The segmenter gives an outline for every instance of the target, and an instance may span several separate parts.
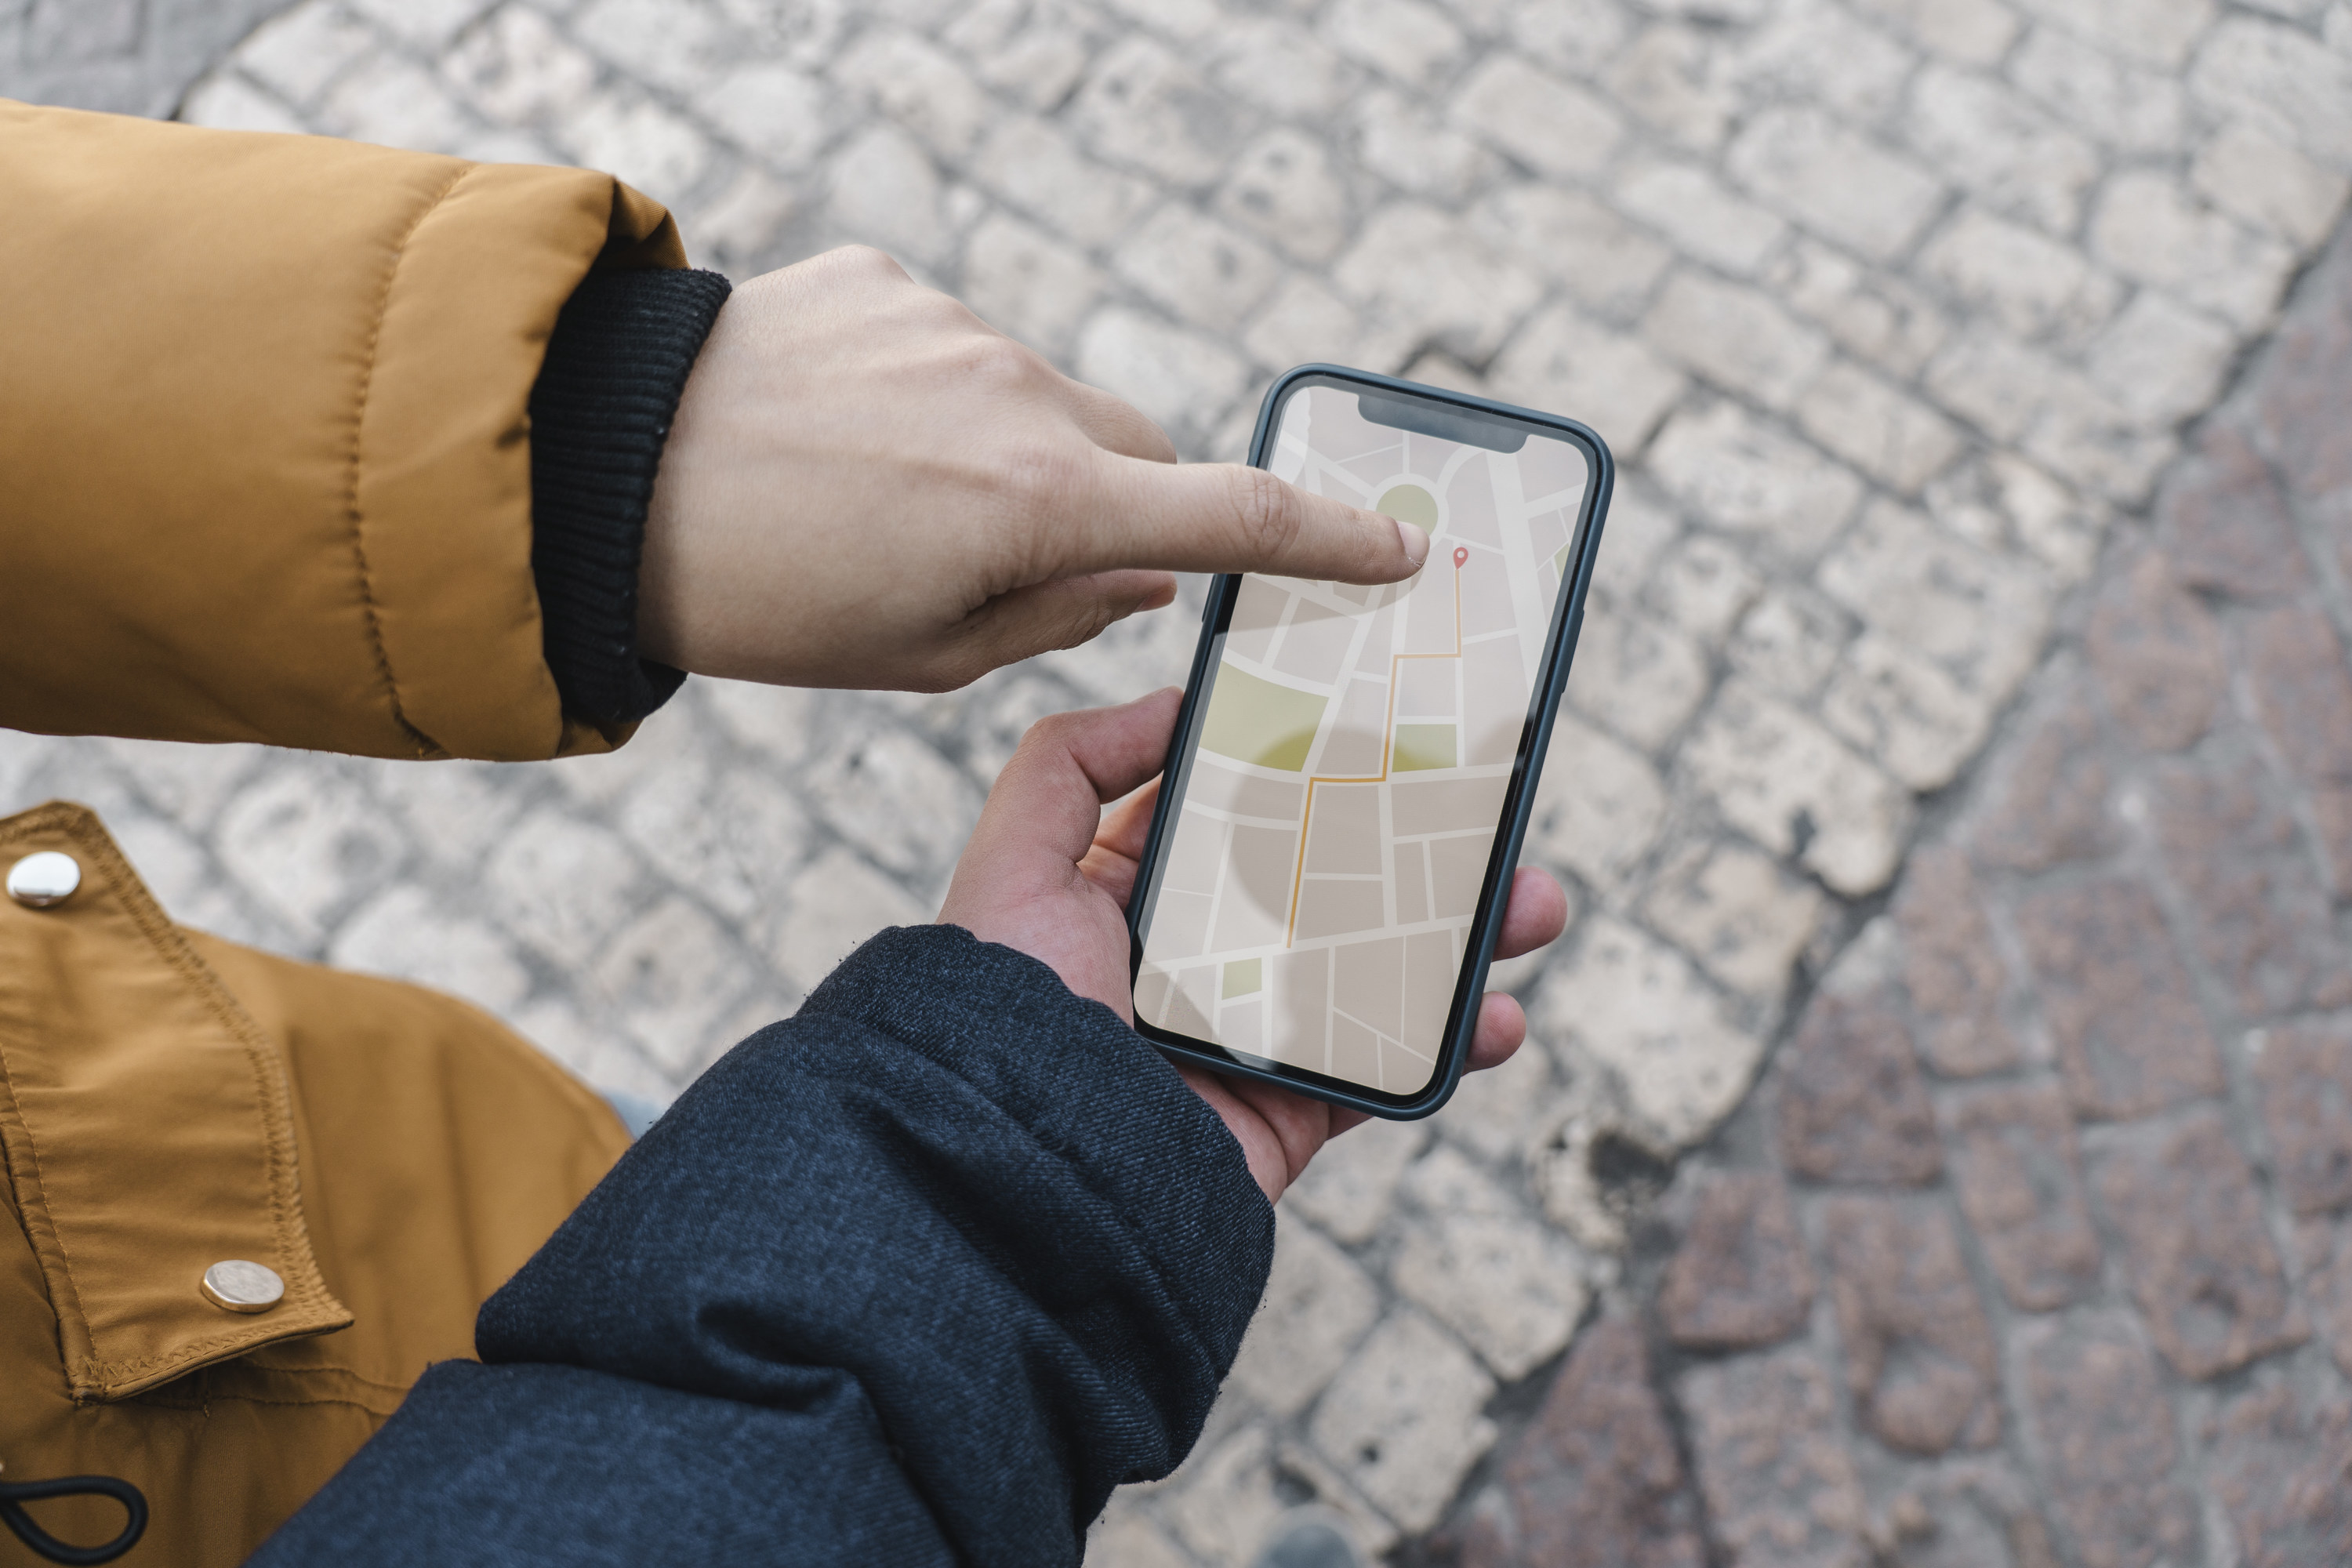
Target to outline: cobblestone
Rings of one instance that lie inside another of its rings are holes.
[[[2083,1300],[2098,1285],[2102,1251],[2084,1199],[2081,1167],[2070,1109],[2059,1084],[2044,1080],[1984,1088],[1947,1101],[1956,1194],[2011,1304],[2023,1311],[2045,1311]]]
[[[1497,973],[1530,1000],[1536,1047],[1427,1125],[1351,1131],[1286,1199],[1276,1293],[1196,1459],[1167,1487],[1122,1489],[1096,1554],[1136,1568],[1240,1568],[1293,1504],[1325,1510],[1373,1552],[1425,1526],[1490,1562],[1561,1562],[1564,1542],[1681,1568],[1697,1534],[1765,1562],[2251,1564],[2315,1517],[2256,1495],[2319,1414],[2224,1425],[2158,1465],[2101,1446],[2054,1465],[2036,1335],[2143,1345],[2119,1208],[2105,1272],[2074,1154],[2074,1117],[2166,1120],[2086,1134],[2101,1177],[2156,1149],[2225,1083],[2202,1008],[2227,1029],[2255,1164],[2164,1180],[2254,1195],[2294,1226],[2293,1283],[2318,1336],[2232,1376],[2307,1391],[2331,1352],[2352,1373],[2352,1267],[2341,1193],[2341,941],[2329,909],[2352,868],[2352,703],[2339,637],[2352,544],[2352,251],[2325,259],[2221,416],[2194,420],[2342,214],[2352,152],[2352,13],[2340,5],[2198,0],[1324,0],[1252,9],[1208,0],[897,0],[866,8],[750,0],[184,0],[0,6],[0,92],[282,130],[338,128],[498,158],[610,163],[672,205],[697,260],[742,277],[849,239],[879,243],[1068,370],[1137,402],[1192,457],[1234,457],[1265,379],[1310,358],[1415,374],[1591,419],[1622,463],[1595,604],[1527,852],[1569,875],[1575,925],[1558,952]],[[5,808],[55,792],[100,805],[177,917],[245,940],[439,982],[497,1009],[599,1086],[658,1102],[879,925],[927,919],[986,784],[1031,718],[1172,680],[1192,643],[1182,609],[945,699],[806,694],[697,681],[618,758],[546,768],[393,766],[221,749],[7,739]],[[1904,1205],[1963,1215],[2006,1307],[2052,1321],[2000,1315],[2009,1422],[1991,1453],[1908,1468],[1877,1445],[1913,1340],[1857,1384],[1859,1336],[1799,1289],[1739,1299],[1730,1275],[1828,1277],[1836,1259],[1763,1215],[1710,1218],[1719,1163],[1780,1184],[1771,1104],[1741,1100],[1802,984],[1883,1011],[1919,1051],[1904,1104],[1949,1168]],[[1720,1303],[1744,1300],[1748,1334],[1812,1340],[1672,1375],[1699,1484],[1679,1491],[1638,1396],[1643,1360],[1612,1323],[1664,1325],[1674,1279],[1700,1278],[1696,1354],[1742,1346]],[[1591,1290],[1604,1304],[1546,1409],[1589,1413],[1623,1448],[1543,1449],[1491,1387],[1555,1355]],[[2129,1433],[2194,1432],[2225,1400],[2152,1376]],[[2110,519],[2156,494],[2153,529],[2094,571]],[[1769,1363],[1751,1411],[1686,1395]],[[1510,1439],[1471,1497],[1455,1498],[1493,1421]],[[1368,1462],[1349,1438],[1396,1433],[1402,1455]],[[2070,1384],[2094,1405],[2131,1378]],[[2129,575],[2155,547],[2169,582]]]
[[[2172,1419],[2163,1397],[2154,1358],[2131,1324],[2109,1314],[2030,1324],[2022,1331],[2024,1404],[2046,1474],[2045,1491],[2075,1552],[2093,1568],[2144,1568],[2182,1559],[2198,1539],[2195,1504],[2174,1477],[2179,1450]]]
[[[1759,1348],[1790,1338],[1806,1323],[1816,1288],[1793,1208],[1784,1185],[1771,1173],[1726,1173],[1705,1181],[1657,1300],[1667,1333],[1679,1345],[1704,1350]]]
[[[2280,1260],[2271,1242],[2251,1170],[2217,1113],[2196,1114],[2161,1139],[2137,1141],[2103,1159],[2097,1178],[2099,1195],[2123,1241],[2137,1296],[2157,1346],[2178,1371],[2189,1377],[2207,1378],[2305,1339],[2308,1327],[2289,1294]]]
[[[2037,974],[2063,1079],[2079,1114],[2107,1119],[2139,1116],[2222,1089],[2221,1067],[2210,1030],[2190,991],[2189,978],[2170,944],[2153,896],[2137,881],[2106,879],[2043,891],[2022,901],[2018,917]]]
[[[2021,1048],[2000,1011],[2009,973],[1997,949],[1966,857],[1946,846],[1918,850],[1911,859],[1893,909],[1905,947],[1905,981],[1915,1015],[1921,1023],[1914,1039],[1927,1065],[1944,1077],[1962,1078],[2005,1070],[2019,1064]]]
[[[1894,1447],[1923,1455],[1990,1447],[1999,1435],[1996,1352],[1990,1328],[1970,1281],[1951,1222],[1942,1206],[1881,1195],[1830,1199],[1821,1211],[1848,1381],[1863,1425]]]
[[[2245,1568],[2274,1568],[2352,1559],[2352,1494],[2344,1484],[2352,1468],[2352,1408],[2336,1400],[2305,1415],[2293,1387],[2276,1385],[2244,1394],[2223,1409],[2214,1424],[2216,1490],[2229,1516]]]
[[[1531,1426],[1502,1466],[1499,1488],[1473,1516],[1460,1556],[1465,1568],[1698,1568],[1706,1559],[1676,1446],[1647,1380],[1647,1360],[1640,1328],[1615,1319],[1597,1324],[1581,1337]]]
[[[1809,1350],[1795,1348],[1697,1367],[1685,1374],[1677,1390],[1686,1415],[1712,1533],[1733,1561],[1758,1568],[1861,1568],[1869,1562],[1864,1498],[1849,1455],[1836,1430],[1834,1394],[1829,1378]]]
[[[1853,1184],[1923,1184],[1936,1180],[1943,1165],[1932,1110],[1900,1013],[1880,997],[1854,1000],[1823,993],[1809,1007],[1785,1056],[1778,1101],[1780,1153],[1790,1169],[1815,1181]]]

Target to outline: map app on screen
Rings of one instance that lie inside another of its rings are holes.
[[[1203,1041],[1392,1095],[1418,1092],[1433,1078],[1524,724],[1536,694],[1591,477],[1585,453],[1569,441],[1494,426],[1506,452],[1369,420],[1354,389],[1308,383],[1282,404],[1269,466],[1281,479],[1428,530],[1433,544],[1424,567],[1410,581],[1378,588],[1255,575],[1244,577],[1228,626],[1213,649],[1195,744],[1176,773],[1135,987],[1138,1019]]]

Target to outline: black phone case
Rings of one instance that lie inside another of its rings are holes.
[[[1303,1068],[1244,1059],[1221,1047],[1137,1020],[1137,1030],[1165,1051],[1230,1075],[1260,1079],[1315,1098],[1393,1121],[1431,1115],[1452,1096],[1464,1068],[1507,890],[1532,810],[1540,770],[1571,664],[1601,532],[1613,487],[1613,458],[1598,434],[1578,421],[1453,391],[1344,367],[1318,363],[1297,366],[1276,379],[1260,407],[1247,461],[1265,468],[1276,414],[1297,384],[1309,378],[1331,381],[1402,398],[1496,415],[1567,439],[1585,449],[1592,468],[1569,590],[1552,619],[1540,691],[1521,734],[1493,851],[1465,948],[1469,956],[1457,981],[1437,1070],[1428,1085],[1412,1095],[1389,1095]],[[1217,637],[1229,624],[1242,578],[1226,574],[1214,579],[1162,776],[1171,782],[1178,776]],[[1174,790],[1162,787],[1128,910],[1131,985],[1142,961],[1141,916],[1157,889],[1162,837],[1169,827]]]

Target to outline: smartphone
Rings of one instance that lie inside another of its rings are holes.
[[[1129,912],[1137,1029],[1170,1053],[1394,1120],[1425,1116],[1444,1103],[1459,1079],[1557,707],[1569,672],[1614,476],[1608,447],[1576,421],[1360,371],[1315,363],[1286,372],[1266,395],[1249,460],[1308,490],[1385,513],[1430,532],[1428,561],[1410,581],[1377,588],[1243,574],[1214,580]]]

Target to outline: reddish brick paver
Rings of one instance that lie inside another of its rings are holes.
[[[1991,1568],[2317,1568],[2352,1563],[2352,963],[2342,922],[2352,875],[2352,233],[2306,279],[2281,327],[2075,597],[2017,712],[1915,850],[1885,910],[1793,1021],[1746,1107],[1681,1171],[1609,1312],[1616,1376],[1633,1376],[1637,1321],[1652,1324],[1649,1386],[1675,1430],[1712,1563],[1743,1568],[1969,1563]],[[1567,1470],[1528,1460],[1549,1427],[1505,1446],[1514,1548],[1490,1531],[1462,1559],[1486,1568],[1542,1563],[1547,1520],[1571,1518]]]

